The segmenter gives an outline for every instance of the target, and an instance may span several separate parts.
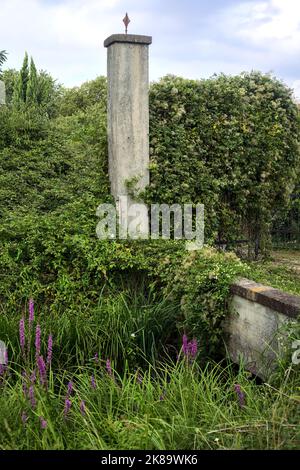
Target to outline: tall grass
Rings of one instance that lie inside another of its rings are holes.
[[[9,363],[0,369],[0,449],[152,449],[156,450],[183,449],[292,449],[300,447],[300,400],[299,396],[300,378],[288,367],[274,383],[258,385],[242,367],[239,372],[229,363],[200,365],[195,353],[190,354],[185,341],[182,345],[175,327],[179,307],[169,299],[163,299],[148,290],[137,291],[120,289],[109,294],[101,293],[97,307],[91,311],[79,309],[75,312],[46,315],[36,309],[34,321],[30,324],[28,314],[24,315],[25,331],[25,347],[21,348],[18,329],[20,317],[0,316],[0,330],[9,347]],[[41,328],[42,338],[40,355],[44,357],[47,366],[37,356],[35,329],[38,324]],[[47,364],[47,340],[50,332],[53,336],[53,360]]]
[[[184,360],[155,367],[149,365],[148,369],[139,375],[126,370],[121,376],[114,370],[112,377],[106,372],[104,364],[98,364],[94,368],[84,367],[73,376],[73,391],[70,397],[71,406],[65,416],[64,412],[68,374],[57,374],[49,380],[48,392],[36,386],[36,408],[32,409],[22,391],[21,379],[6,382],[0,397],[0,449],[153,449],[157,450],[180,449],[290,449],[297,448],[300,442],[299,423],[299,400],[291,395],[296,382],[283,383],[277,390],[267,385],[258,385],[248,380],[246,372],[242,371],[236,376],[231,366],[209,365],[202,371],[196,364],[190,365]],[[241,407],[234,386],[238,382],[244,395],[245,404]],[[21,416],[25,411],[27,422],[22,424]],[[95,389],[91,384],[92,373],[95,379]],[[41,425],[41,418],[47,423],[44,430]]]
[[[126,362],[138,366],[144,364],[147,359],[153,361],[163,352],[166,347],[172,348],[172,344],[178,340],[178,333],[176,329],[176,322],[180,306],[168,299],[160,297],[151,289],[147,291],[137,286],[135,288],[124,290],[109,289],[101,291],[97,305],[85,309],[80,306],[60,312],[39,311],[36,307],[35,318],[35,324],[40,323],[43,336],[52,332],[54,339],[54,357],[53,366],[57,369],[73,368],[91,361],[96,353],[101,357],[112,358],[117,368],[121,369]],[[7,343],[16,363],[21,363],[22,357],[19,346],[18,329],[20,314],[12,315],[3,311],[0,316],[0,324],[1,340]]]

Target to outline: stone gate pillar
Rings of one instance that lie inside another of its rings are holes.
[[[0,80],[0,105],[5,105],[6,101],[5,82],[4,84],[4,82]]]
[[[126,182],[134,179],[136,189],[141,190],[149,184],[149,84],[148,47],[152,42],[152,38],[148,36],[125,34],[113,34],[104,41],[104,45],[107,49],[108,104],[108,139],[109,161],[109,174],[111,186],[111,192],[117,202],[123,196],[127,196],[128,192]],[[145,228],[148,224],[148,217],[145,212],[143,224]]]

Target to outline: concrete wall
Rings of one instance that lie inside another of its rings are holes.
[[[242,360],[247,370],[266,380],[273,370],[276,364],[276,360],[281,354],[281,343],[284,338],[282,326],[288,322],[294,321],[298,318],[300,311],[300,297],[288,294],[279,290],[259,284],[247,279],[241,279],[231,287],[232,296],[231,303],[231,313],[224,323],[224,327],[227,338],[226,342],[229,354],[234,362],[238,363]]]

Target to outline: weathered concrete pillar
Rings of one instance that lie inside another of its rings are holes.
[[[2,105],[6,104],[6,97],[5,88],[5,84],[4,82],[0,80],[0,105]]]
[[[152,41],[151,36],[144,36],[128,34],[114,34],[105,40],[104,45],[107,49],[108,100],[108,135],[109,157],[109,171],[111,186],[111,191],[116,200],[128,194],[126,182],[136,180],[135,189],[143,189],[149,182],[149,98],[148,47]]]

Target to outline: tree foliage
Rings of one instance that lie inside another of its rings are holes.
[[[0,72],[1,74],[1,70],[2,66],[7,59],[7,52],[5,50],[1,50],[0,53]]]

